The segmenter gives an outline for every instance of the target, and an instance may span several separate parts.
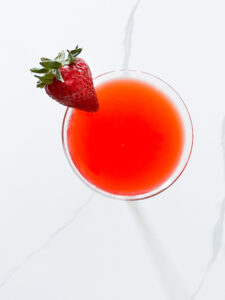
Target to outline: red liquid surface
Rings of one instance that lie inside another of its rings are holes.
[[[141,81],[130,79],[119,79],[106,82],[96,87],[100,108],[96,113],[89,113],[82,111],[74,110],[71,115],[67,132],[67,139],[69,152],[74,164],[83,177],[98,188],[110,193],[122,195],[136,195],[149,192],[163,184],[171,175],[176,168],[182,153],[184,141],[184,134],[183,125],[179,114],[174,106],[168,98],[162,93],[150,85]]]

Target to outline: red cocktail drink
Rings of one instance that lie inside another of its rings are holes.
[[[96,88],[99,104],[99,110],[94,113],[90,113],[71,108],[67,121],[66,131],[63,132],[67,147],[66,151],[72,164],[84,180],[99,190],[111,195],[117,195],[129,198],[148,195],[166,187],[162,188],[176,171],[182,159],[187,140],[185,123],[182,114],[170,96],[157,86],[145,80],[128,76],[124,76],[100,82]],[[189,153],[192,145],[191,141]]]

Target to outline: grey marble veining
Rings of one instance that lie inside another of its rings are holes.
[[[190,293],[180,273],[177,269],[175,264],[169,256],[168,252],[161,241],[154,231],[153,224],[147,223],[144,216],[137,205],[137,203],[128,203],[130,211],[136,221],[136,223],[139,228],[141,236],[142,236],[145,248],[149,256],[150,261],[151,261],[155,268],[161,281],[162,289],[164,290],[166,299],[171,300],[190,300]]]
[[[31,260],[36,256],[46,249],[55,238],[56,238],[63,232],[71,225],[73,224],[80,214],[89,204],[95,195],[93,193],[84,204],[83,204],[74,211],[71,217],[58,227],[55,231],[51,233],[46,241],[36,249],[35,249],[31,252],[17,265],[10,270],[9,270],[7,275],[5,277],[0,283],[0,289],[4,287],[10,280],[18,272]]]
[[[130,55],[131,57],[132,45],[132,41],[134,26],[134,20],[135,14],[137,10],[140,3],[140,0],[137,0],[137,1],[132,10],[128,18],[127,24],[125,30],[125,34],[123,43],[124,45],[124,57],[122,67],[124,69],[128,69],[129,65]]]
[[[224,236],[224,230],[225,210],[225,197],[224,197],[221,202],[218,218],[215,225],[212,236],[212,254],[210,259],[202,276],[202,278],[198,286],[194,292],[191,299],[196,299],[202,288],[204,284],[208,274],[210,271],[214,263],[215,263],[222,248],[222,244]],[[221,145],[223,154],[224,166],[224,174],[225,172],[225,118],[224,118],[222,123],[221,134]]]

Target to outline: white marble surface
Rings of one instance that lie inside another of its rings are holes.
[[[225,2],[221,0],[180,0],[137,1],[125,0],[40,1],[10,0],[1,3],[1,74],[1,99],[0,122],[1,137],[0,162],[0,299],[5,300],[91,300],[134,300],[138,299],[171,300],[225,300],[225,254],[224,235],[225,193],[225,44]],[[83,55],[91,67],[94,76],[107,71],[124,67],[147,71],[166,80],[180,93],[189,108],[194,123],[195,141],[190,163],[181,178],[167,191],[151,199],[130,203],[103,198],[87,189],[75,176],[66,161],[61,145],[60,131],[65,108],[50,101],[43,91],[36,89],[29,68],[36,65],[40,56],[54,56],[57,51],[64,48],[71,48],[78,43],[84,48]]]

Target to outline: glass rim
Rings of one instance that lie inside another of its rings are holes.
[[[67,124],[69,119],[70,113],[75,109],[73,108],[67,107],[63,120],[62,125],[62,133],[61,131],[63,149],[69,163],[72,169],[81,180],[88,187],[106,197],[113,199],[129,201],[142,200],[150,198],[159,194],[168,189],[172,185],[174,184],[184,171],[190,159],[193,147],[194,136],[193,125],[191,117],[188,109],[185,103],[181,97],[174,88],[170,85],[164,80],[148,72],[130,69],[118,69],[120,70],[109,71],[101,74],[93,78],[94,84],[96,86],[95,82],[100,79],[106,76],[119,74],[123,75],[127,73],[136,75],[132,78],[137,79],[138,75],[145,76],[162,84],[166,88],[172,92],[176,98],[178,103],[183,107],[183,113],[185,114],[186,124],[185,123],[184,117],[180,112],[179,114],[184,127],[184,132],[185,136],[189,130],[188,137],[186,136],[183,148],[188,147],[185,154],[185,157],[181,158],[174,170],[168,179],[164,183],[150,191],[145,193],[134,195],[123,195],[110,193],[103,190],[97,187],[93,184],[88,181],[78,170],[72,160],[69,151],[67,144]],[[171,97],[169,99],[174,105],[177,110],[177,106]],[[129,78],[129,76],[123,76],[120,78]],[[115,76],[115,80],[119,78],[119,76]],[[165,94],[163,90],[159,88],[160,91]],[[184,148],[181,156],[184,156]],[[103,79],[103,82],[108,81]],[[139,80],[144,81],[143,78]],[[108,80],[112,80],[112,78],[108,79]]]

